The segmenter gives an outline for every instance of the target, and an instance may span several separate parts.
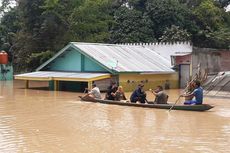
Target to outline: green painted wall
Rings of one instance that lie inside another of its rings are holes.
[[[89,58],[83,55],[78,51],[74,49],[70,50],[72,51],[66,51],[61,55],[58,57],[47,66],[44,68],[45,70],[58,71],[74,71],[91,72],[107,72],[107,70]]]
[[[1,64],[0,67],[0,80],[13,80],[13,68],[12,64]]]
[[[70,50],[72,51],[67,51],[65,52],[54,60],[50,65],[50,66],[49,70],[56,71],[81,71],[81,54],[78,52],[74,50]]]
[[[42,70],[51,71],[73,71],[80,72],[78,71],[85,72],[108,72],[108,71],[98,64],[89,58],[81,54],[78,50],[73,49],[69,51],[66,51],[61,55],[54,60],[47,66],[42,69]],[[65,81],[60,81],[58,82],[59,88],[58,90],[70,91],[74,91],[83,92],[87,86],[88,85],[87,82],[83,82]],[[49,88],[50,90],[54,90],[54,81],[49,81]]]
[[[84,57],[84,71],[87,71],[85,72],[90,71],[95,71],[102,72],[106,72],[108,71],[99,65],[95,63],[95,62],[90,59],[86,57]]]

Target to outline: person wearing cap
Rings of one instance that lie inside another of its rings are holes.
[[[82,97],[80,95],[80,98],[87,101],[87,100],[92,101],[94,101],[96,99],[101,99],[101,95],[100,90],[96,85],[97,84],[93,84],[92,87],[93,87],[88,93],[87,95],[86,93],[86,95]]]
[[[150,90],[153,94],[154,96],[155,94],[155,98],[154,103],[159,104],[167,104],[168,99],[168,95],[163,91],[163,87],[161,86],[156,86],[158,87],[154,90]]]
[[[139,84],[136,90],[134,90],[130,98],[130,100],[132,103],[136,103],[138,101],[141,103],[145,103],[146,99],[146,94],[144,90],[143,91],[144,84]]]

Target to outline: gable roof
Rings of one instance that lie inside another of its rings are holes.
[[[72,47],[84,55],[88,57],[92,60],[96,62],[111,72],[137,72],[144,73],[142,72],[155,73],[171,73],[175,72],[171,69],[171,62],[154,51],[144,46],[138,46],[122,45],[110,44],[88,43],[84,43],[72,42],[64,48],[53,57],[49,60],[40,66],[37,70],[40,70],[45,66],[55,59],[64,52],[70,47]]]

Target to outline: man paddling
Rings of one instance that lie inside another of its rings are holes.
[[[163,91],[163,87],[161,86],[157,86],[157,88],[153,91],[151,88],[150,90],[153,94],[154,96],[155,94],[155,98],[154,103],[159,104],[167,104],[168,99],[168,95]]]
[[[200,81],[196,80],[195,82],[194,80],[195,86],[195,88],[193,92],[189,94],[181,95],[183,97],[195,97],[195,99],[193,100],[187,100],[183,103],[186,105],[201,105],[203,101],[203,89],[200,85]]]

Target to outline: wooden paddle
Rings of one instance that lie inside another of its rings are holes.
[[[173,108],[178,102],[181,96],[182,97],[181,95],[180,95],[173,105],[170,107],[169,112],[173,109]],[[186,89],[187,91],[187,87],[188,88],[190,83],[194,81],[196,78],[195,76],[187,85],[185,89],[184,88],[183,93]]]
[[[175,103],[170,107],[169,112],[170,112],[175,105],[176,105],[179,100],[181,96],[179,96]]]

